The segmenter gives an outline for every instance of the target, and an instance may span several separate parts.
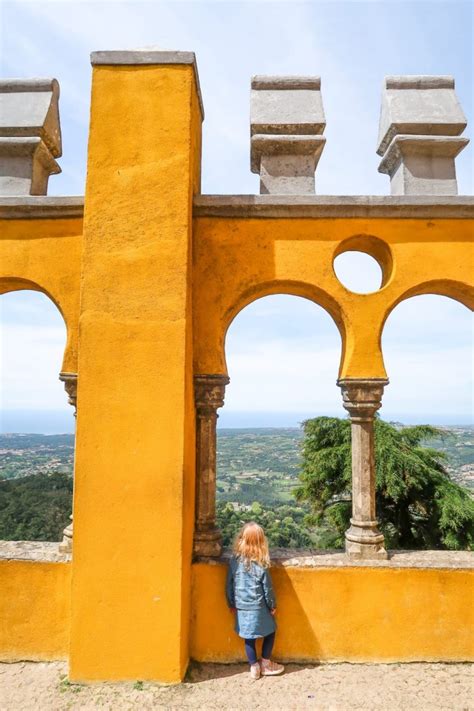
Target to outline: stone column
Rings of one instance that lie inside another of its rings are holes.
[[[73,373],[61,372],[59,378],[64,384],[65,390],[68,396],[68,403],[74,407],[74,418],[77,414],[77,374]],[[63,539],[59,546],[59,552],[67,554],[72,554],[73,533],[73,514],[70,515],[71,522],[63,531]]]
[[[349,557],[357,559],[387,559],[383,534],[378,530],[375,507],[374,415],[380,407],[384,386],[389,383],[387,379],[373,379],[344,379],[337,381],[342,391],[344,408],[348,411],[351,419],[352,457],[352,511],[351,526],[346,532],[346,552]]]
[[[196,493],[195,514],[194,555],[198,556],[217,557],[222,553],[222,536],[216,525],[216,437],[217,409],[224,405],[225,387],[230,379],[224,375],[195,375],[194,381],[196,412]]]

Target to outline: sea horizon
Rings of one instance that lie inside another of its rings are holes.
[[[71,411],[43,410],[4,410],[0,416],[0,434],[38,434],[49,435],[74,434],[75,421]],[[304,420],[324,415],[343,418],[346,414],[342,409],[336,412],[270,412],[228,411],[222,410],[219,414],[217,425],[218,430],[241,429],[262,429],[299,428]],[[402,413],[382,410],[380,412],[382,419],[407,425],[420,424],[428,424],[437,426],[470,427],[474,426],[472,414],[460,413],[445,413],[441,414],[425,413]]]

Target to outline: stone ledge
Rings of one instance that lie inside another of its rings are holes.
[[[351,560],[341,551],[330,550],[326,551],[287,549],[280,548],[271,550],[271,558],[273,567],[328,568],[371,567],[383,568],[462,569],[474,569],[474,553],[467,551],[437,551],[433,550],[425,551],[388,551],[388,560]],[[205,563],[213,565],[226,564],[231,556],[231,549],[224,549],[222,556],[218,559],[206,558],[196,558],[195,563]]]
[[[388,560],[379,560],[369,561],[348,559],[344,552],[333,550],[323,551],[308,549],[290,549],[278,548],[271,551],[272,564],[276,567],[299,567],[304,568],[327,567],[363,567],[408,568],[461,569],[474,569],[474,553],[467,551],[388,551],[389,556]],[[20,560],[34,562],[71,562],[71,556],[59,552],[59,542],[29,541],[0,541],[0,560]],[[231,556],[231,549],[226,548],[220,558],[214,558],[198,557],[195,562],[215,565],[226,564]]]
[[[71,556],[59,552],[59,542],[31,541],[0,541],[0,560],[8,560],[38,562],[60,562],[62,563],[71,561]]]
[[[0,197],[0,219],[49,219],[82,218],[84,210],[84,196],[62,196],[58,197],[48,196],[31,196],[15,197]]]
[[[454,219],[474,218],[474,196],[437,197],[355,196],[306,196],[228,195],[199,195],[194,198],[193,217],[273,218],[348,218],[352,217],[373,218],[379,217],[413,219],[447,218]],[[20,196],[18,197],[0,197],[0,219],[58,219],[83,217],[84,203],[84,196]]]
[[[474,218],[474,196],[433,197],[427,196],[290,196],[270,195],[199,195],[194,198],[193,217],[269,218],[375,218],[379,217],[413,219],[453,218],[457,219]]]

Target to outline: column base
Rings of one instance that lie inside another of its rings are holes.
[[[345,546],[346,554],[349,558],[370,560],[381,559],[387,559],[388,555],[384,545],[384,536],[378,529],[378,521],[356,521],[351,518],[351,525],[345,534]]]
[[[73,532],[73,521],[72,523],[73,515],[70,516],[71,522],[63,531],[63,539],[59,546],[59,552],[66,554],[72,554]]]
[[[194,556],[211,557],[219,557],[222,553],[222,536],[220,532],[217,528],[204,531],[196,531],[194,536],[193,551]]]

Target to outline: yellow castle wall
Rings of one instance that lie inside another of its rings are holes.
[[[416,661],[461,661],[474,660],[474,635],[473,628],[474,570],[458,569],[355,567],[308,568],[280,567],[272,570],[277,602],[277,632],[275,650],[276,658],[297,661],[400,662]],[[227,608],[224,592],[226,568],[223,564],[212,565],[201,563],[193,566],[192,624],[190,656],[202,662],[219,662],[244,661],[243,643],[233,630],[233,616]]]
[[[0,294],[18,290],[29,289],[43,292],[56,304],[64,319],[67,330],[67,341],[61,371],[77,373],[79,302],[79,292],[83,222],[81,218],[64,218],[62,219],[0,219]]]
[[[354,567],[305,568],[279,567],[272,570],[278,603],[276,657],[296,661],[405,662],[418,660],[431,661],[474,661],[473,605],[474,591],[474,571],[465,569]],[[0,661],[12,661],[20,659],[45,660],[67,659],[70,635],[71,564],[24,561],[0,561]],[[197,563],[192,566],[192,596],[190,656],[200,662],[219,662],[244,661],[243,644],[233,630],[233,615],[228,611],[224,594],[226,566]],[[154,649],[155,663],[160,661],[159,647]],[[161,636],[156,631],[157,643]]]
[[[474,308],[474,290],[471,283],[474,266],[472,244],[473,220],[448,219],[340,218],[326,219],[197,217],[194,222],[194,289],[195,373],[226,373],[225,350],[225,334],[232,320],[242,308],[257,298],[270,294],[283,293],[304,297],[324,307],[332,316],[341,333],[342,347],[339,377],[387,378],[381,347],[383,325],[390,312],[401,300],[417,294],[432,293],[451,296],[470,308]],[[333,267],[334,256],[349,249],[367,252],[378,259],[385,274],[381,290],[368,294],[356,294],[346,289],[336,277]]]
[[[70,635],[71,584],[72,566],[68,563],[58,563],[16,560],[0,560],[0,660],[9,662],[19,660],[51,661],[68,658]]]

